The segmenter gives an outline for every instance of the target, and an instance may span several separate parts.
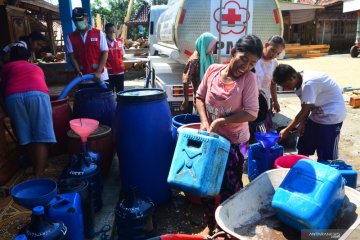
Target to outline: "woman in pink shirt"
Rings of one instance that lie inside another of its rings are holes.
[[[4,65],[1,70],[2,88],[4,94],[6,111],[10,118],[14,127],[20,145],[24,146],[27,150],[28,156],[34,167],[36,177],[41,177],[44,172],[47,160],[47,143],[56,143],[53,127],[52,116],[52,112],[48,88],[46,84],[44,74],[41,68],[34,64],[27,62],[30,56],[27,49],[21,46],[13,46],[10,51],[10,62]]]
[[[248,122],[256,119],[259,107],[258,100],[258,89],[256,75],[251,71],[255,66],[257,61],[261,58],[263,47],[261,40],[257,37],[253,35],[246,35],[238,40],[232,52],[232,57],[228,65],[220,64],[211,65],[208,69],[197,91],[196,97],[197,99],[196,104],[201,120],[201,129],[210,132],[214,132],[228,139],[232,143],[220,193],[221,202],[225,200],[243,187],[242,176],[244,157],[246,153],[248,140],[250,136]],[[213,198],[202,199],[207,226],[202,235],[208,234],[215,229],[216,222],[214,216],[216,206]]]

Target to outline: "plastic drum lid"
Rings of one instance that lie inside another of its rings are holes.
[[[99,137],[101,137],[111,132],[111,127],[110,127],[106,125],[99,125],[99,126],[93,133],[92,132],[88,138],[88,140],[93,139]],[[77,134],[71,129],[69,131],[68,129],[67,136],[70,138],[80,139],[80,136]]]
[[[139,102],[146,102],[160,100],[167,98],[166,92],[162,89],[133,89],[129,90],[123,91],[117,94],[117,101],[120,102],[134,103]]]

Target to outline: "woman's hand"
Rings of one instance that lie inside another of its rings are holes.
[[[200,126],[200,130],[204,131],[208,131],[209,127],[209,123],[206,121],[202,122],[201,122]]]
[[[209,133],[213,132],[215,133],[220,125],[224,124],[225,120],[224,118],[217,118],[219,119],[215,119],[211,124],[209,128],[208,132],[211,132]]]

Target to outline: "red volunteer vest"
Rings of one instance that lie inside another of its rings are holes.
[[[80,34],[78,31],[73,32],[69,34],[69,36],[73,49],[75,58],[76,58],[80,66],[80,70],[81,70],[83,74],[87,74],[95,72],[97,70],[100,59],[101,54],[100,45],[100,30],[93,28],[88,31],[86,39],[84,44]]]
[[[109,74],[116,74],[124,72],[125,70],[123,62],[123,52],[122,50],[123,44],[121,40],[122,39],[116,38],[116,43],[115,41],[113,46],[112,46],[108,43],[107,42],[109,50],[108,53],[108,57],[107,61],[106,66],[108,70]]]

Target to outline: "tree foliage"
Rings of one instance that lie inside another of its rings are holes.
[[[105,17],[105,22],[113,22],[118,30],[123,23],[124,25],[124,20],[126,16],[129,0],[94,0],[94,2],[91,6],[93,15],[100,14],[103,20]],[[147,0],[135,0],[132,9],[131,16],[134,17],[144,3],[153,4],[153,5],[166,4],[168,0],[155,0],[151,1]],[[133,27],[128,30],[128,37],[133,38],[137,37],[137,27]],[[106,8],[102,6],[103,1],[106,1],[108,7]],[[143,26],[145,27],[145,32],[147,32],[147,26]]]
[[[151,3],[152,1],[152,5],[160,5],[167,4],[168,1],[166,0],[152,0]]]

